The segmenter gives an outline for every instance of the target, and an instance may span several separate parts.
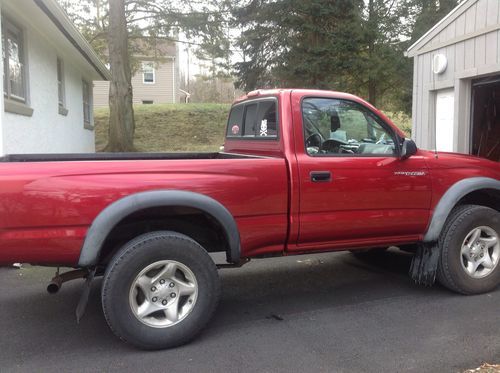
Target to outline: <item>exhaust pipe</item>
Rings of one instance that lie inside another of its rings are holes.
[[[86,278],[89,273],[87,269],[78,269],[62,273],[64,274],[59,274],[59,271],[57,271],[55,276],[52,279],[48,285],[47,288],[48,293],[53,294],[57,293],[61,288],[63,283],[76,279],[81,278]]]
[[[48,285],[47,288],[47,290],[49,294],[53,294],[57,293],[60,289],[62,285],[62,280],[60,276],[55,276]]]

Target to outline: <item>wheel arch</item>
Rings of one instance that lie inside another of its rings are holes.
[[[174,190],[157,190],[136,193],[122,198],[112,203],[99,213],[92,223],[87,232],[81,251],[78,263],[78,267],[91,267],[98,263],[102,249],[108,237],[115,227],[128,217],[140,211],[155,208],[184,207],[198,210],[209,216],[221,226],[226,242],[226,256],[228,262],[237,263],[240,259],[240,238],[237,225],[231,213],[219,202],[208,196],[193,192]]]
[[[424,242],[433,242],[438,240],[447,218],[454,207],[462,203],[469,203],[481,205],[494,208],[500,210],[500,181],[491,178],[483,177],[473,177],[458,181],[449,188],[441,198],[434,210],[429,226],[424,236]],[[490,204],[487,197],[492,199]]]

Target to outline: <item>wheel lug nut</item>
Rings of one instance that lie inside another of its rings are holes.
[[[162,303],[162,305],[165,305],[163,306],[167,305],[167,300],[163,300]]]
[[[151,291],[155,292],[157,289],[155,286],[152,286],[151,289]]]
[[[155,302],[159,299],[157,297],[153,297],[152,300],[154,302]]]
[[[484,255],[482,252],[480,255],[481,258],[485,256]]]
[[[171,288],[175,286],[176,285],[172,282],[170,282],[169,287],[171,287]]]
[[[171,298],[175,298],[176,297],[176,293],[173,292],[170,294]]]
[[[159,284],[164,284],[165,282],[164,278],[163,280],[162,278],[159,282],[161,283]]]

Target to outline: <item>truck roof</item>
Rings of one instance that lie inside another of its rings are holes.
[[[338,91],[324,90],[315,89],[293,88],[275,88],[273,89],[259,89],[251,91],[244,95],[236,99],[234,103],[238,103],[246,100],[260,97],[271,96],[277,96],[284,93],[284,94],[294,92],[306,96],[312,95],[325,96],[325,95],[348,99],[356,101],[362,100],[357,96],[347,93]]]

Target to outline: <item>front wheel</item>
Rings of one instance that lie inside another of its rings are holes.
[[[454,291],[464,294],[477,294],[487,292],[496,288],[500,283],[500,212],[487,207],[472,205],[458,206],[451,214],[440,237],[441,256],[437,275],[441,284]]]
[[[174,232],[162,231],[142,235],[126,244],[115,256],[107,268],[103,281],[102,300],[104,315],[112,331],[123,340],[143,349],[158,349],[174,347],[186,343],[197,335],[208,322],[216,309],[220,295],[220,284],[216,266],[206,251],[196,242],[187,236]]]

